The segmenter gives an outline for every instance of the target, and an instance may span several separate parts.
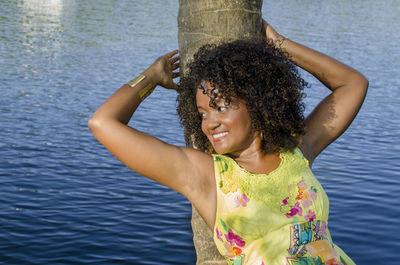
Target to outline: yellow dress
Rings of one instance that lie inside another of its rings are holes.
[[[325,264],[348,265],[354,263],[340,248],[333,243],[327,226],[328,222],[329,204],[327,195],[309,167],[308,162],[303,156],[300,149],[290,152],[280,153],[281,162],[278,168],[268,174],[253,174],[240,167],[233,159],[223,155],[213,155],[217,188],[217,210],[214,231],[214,240],[219,251],[227,260],[228,264],[269,265],[306,265],[311,264],[316,265]]]

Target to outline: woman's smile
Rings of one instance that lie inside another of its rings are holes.
[[[213,133],[211,134],[213,138],[213,140],[214,142],[221,141],[224,137],[228,135],[229,133],[225,131],[226,132]]]

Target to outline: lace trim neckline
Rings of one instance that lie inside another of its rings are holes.
[[[281,170],[286,162],[286,160],[287,152],[279,152],[280,162],[278,166],[274,169],[268,173],[253,173],[249,171],[241,166],[232,158],[228,156],[227,157],[232,161],[236,168],[247,175],[257,177],[269,177],[275,174]]]

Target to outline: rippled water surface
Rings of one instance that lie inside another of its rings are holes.
[[[114,90],[140,72],[161,54],[177,47],[177,17],[178,1],[76,0],[0,1],[0,90],[0,264],[194,264],[195,260],[190,223],[191,206],[182,196],[136,174],[124,167],[103,148],[91,135],[86,125],[91,114]],[[358,69],[370,79],[370,89],[363,108],[348,131],[325,151],[315,163],[314,170],[330,197],[330,227],[333,238],[358,264],[398,264],[400,200],[399,92],[400,82],[399,1],[340,0],[332,1],[264,1],[263,16],[284,35],[333,56]],[[141,105],[136,115],[136,127],[173,144],[184,145],[182,133],[175,111],[175,92],[159,89]],[[312,86],[307,89],[307,112],[328,92],[309,76],[304,75]]]

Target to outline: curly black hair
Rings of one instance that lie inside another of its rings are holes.
[[[263,152],[268,153],[283,151],[292,151],[300,144],[301,138],[305,131],[303,114],[304,106],[301,100],[304,95],[303,90],[307,83],[301,78],[295,65],[279,50],[272,45],[261,39],[251,39],[247,40],[239,40],[219,45],[206,45],[200,48],[189,65],[187,73],[181,78],[178,90],[177,109],[181,123],[184,128],[185,139],[187,143],[192,143],[196,148],[208,152],[213,152],[211,144],[201,129],[202,120],[196,106],[196,95],[197,89],[202,89],[204,93],[210,96],[210,106],[214,108],[221,98],[225,100],[226,104],[230,104],[234,99],[241,99],[245,101],[248,112],[252,122],[252,130],[260,133],[262,139],[260,148]],[[213,88],[208,91],[201,85],[202,81],[208,81]]]

